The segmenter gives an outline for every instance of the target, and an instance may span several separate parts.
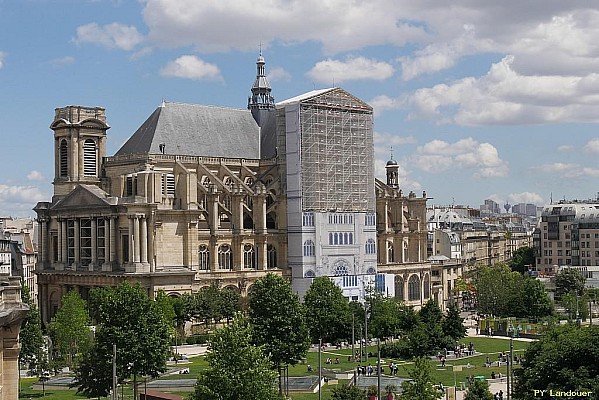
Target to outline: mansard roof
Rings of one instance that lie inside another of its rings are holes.
[[[247,110],[190,104],[163,102],[118,151],[116,155],[145,153],[218,157],[254,159],[260,159],[260,129],[252,116],[251,112]]]

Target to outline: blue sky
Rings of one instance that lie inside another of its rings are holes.
[[[427,191],[431,204],[464,204],[478,207],[487,197],[502,203],[534,202],[540,205],[552,199],[585,199],[597,196],[599,189],[599,40],[599,2],[594,1],[532,0],[526,1],[466,0],[201,0],[0,0],[0,133],[3,166],[0,170],[0,215],[27,216],[37,201],[50,201],[54,174],[52,132],[49,128],[56,106],[77,105],[105,107],[109,125],[107,151],[111,156],[163,100],[245,108],[260,44],[267,62],[267,73],[277,102],[316,88],[340,86],[375,107],[375,147],[377,177],[384,178],[384,166],[392,145],[394,158],[400,162],[400,183],[404,190]]]

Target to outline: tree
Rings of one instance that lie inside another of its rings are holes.
[[[552,314],[551,304],[542,284],[536,280],[513,271],[503,263],[497,263],[494,267],[478,266],[473,278],[477,297],[477,308],[480,313],[496,315],[502,317],[537,318]]]
[[[55,350],[54,359],[59,359],[60,365],[65,365],[72,369],[77,365],[81,356],[89,350],[92,340],[92,332],[90,328],[90,319],[87,307],[87,303],[82,299],[77,291],[72,290],[66,293],[62,298],[60,307],[47,328],[53,342],[53,349]]]
[[[41,327],[41,318],[38,310],[31,300],[28,286],[22,286],[21,291],[21,298],[22,302],[29,306],[29,310],[21,325],[19,336],[20,347],[19,362],[28,364],[29,368],[37,368],[36,362],[40,359],[40,356],[45,357],[42,353],[44,342]]]
[[[419,313],[419,317],[427,337],[426,348],[426,353],[430,353],[435,350],[441,349],[450,346],[453,341],[448,339],[444,333],[442,327],[443,314],[438,305],[432,298],[420,309]]]
[[[488,381],[484,380],[475,379],[473,383],[469,386],[467,391],[464,397],[464,400],[494,400],[494,396],[490,391]]]
[[[398,299],[384,296],[380,294],[371,295],[369,300],[370,306],[369,332],[375,337],[382,338],[396,336],[400,334],[402,306],[401,302]]]
[[[134,395],[137,399],[137,376],[157,377],[161,372],[166,371],[166,360],[170,351],[169,328],[168,322],[155,301],[148,297],[146,290],[138,284],[133,285],[125,281],[116,288],[95,288],[90,293],[90,314],[96,322],[96,335],[92,349],[82,361],[76,372],[75,380],[72,386],[78,387],[78,391],[90,397],[106,396],[110,392],[111,384],[113,344],[117,345],[117,375],[119,382],[133,376]]]
[[[515,369],[516,379],[514,390],[514,398],[526,400],[531,400],[536,398],[534,390],[551,390],[558,391],[581,390],[592,391],[595,399],[599,390],[599,326],[593,326],[583,329],[579,329],[572,325],[550,326],[539,340],[531,343],[524,355],[521,368]]]
[[[400,400],[437,400],[444,396],[434,388],[433,384],[431,367],[429,361],[424,357],[414,358],[414,366],[408,370],[408,375],[410,379],[402,383],[402,392],[400,396]]]
[[[232,323],[216,331],[210,340],[206,359],[209,365],[207,369],[201,372],[197,380],[194,393],[190,396],[190,400],[244,400],[248,399],[265,400],[274,400],[278,398],[275,382],[277,374],[272,370],[270,362],[263,349],[253,345],[253,334],[250,324],[238,313]]]
[[[232,320],[235,314],[241,310],[241,297],[239,293],[235,290],[228,288],[224,288],[220,290],[220,313],[222,317],[226,319],[228,324]]]
[[[279,375],[279,389],[282,393],[281,378],[281,366],[288,364],[295,365],[304,357],[310,345],[309,334],[305,318],[305,310],[297,295],[292,292],[290,283],[280,276],[270,273],[264,277],[257,280],[249,300],[249,320],[253,329],[252,337],[253,343],[263,347],[264,353],[268,355]]]
[[[581,296],[584,294],[585,284],[586,279],[578,270],[571,268],[564,268],[557,274],[555,278],[555,282],[556,290],[555,295],[558,300],[562,298],[560,297],[565,294],[572,293],[577,296]]]
[[[349,385],[348,383],[344,383],[333,387],[332,391],[332,395],[331,400],[364,400],[366,393],[363,389],[355,385]]]
[[[307,323],[310,328],[310,334],[313,343],[321,339],[325,342],[335,343],[341,340],[348,339],[348,334],[351,328],[351,314],[348,300],[344,297],[341,289],[331,281],[331,279],[323,276],[315,278],[304,296],[304,304],[306,308],[306,319]]]
[[[463,323],[463,319],[460,315],[460,310],[456,304],[451,303],[448,308],[447,313],[442,322],[442,328],[444,335],[450,337],[454,342],[458,341],[464,337],[466,333],[466,329]]]
[[[512,258],[509,264],[511,270],[523,274],[528,271],[528,267],[535,265],[535,260],[534,249],[528,246],[524,246],[519,248],[514,251]]]

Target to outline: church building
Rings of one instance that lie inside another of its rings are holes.
[[[41,317],[47,323],[59,307],[62,296],[69,290],[78,290],[84,299],[92,287],[116,285],[125,279],[142,283],[150,295],[162,290],[175,297],[214,283],[248,296],[256,279],[271,271],[291,279],[294,290],[303,296],[315,276],[330,276],[349,299],[362,301],[368,286],[417,306],[432,297],[431,266],[426,260],[426,194],[404,196],[399,187],[397,162],[390,160],[387,166],[387,183],[374,179],[373,110],[369,105],[341,88],[315,90],[275,104],[265,72],[265,59],[260,55],[247,109],[163,102],[113,156],[106,155],[106,139],[109,128],[105,108],[78,106],[57,107],[53,122],[55,167],[53,200],[36,204],[39,238],[37,271]]]

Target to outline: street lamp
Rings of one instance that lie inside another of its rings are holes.
[[[507,361],[507,400],[511,400],[511,392],[510,383],[513,387],[513,374],[512,376],[513,370],[513,341],[514,333],[517,333],[517,328],[514,327],[512,322],[510,319],[507,332],[509,336],[510,342],[510,348],[509,355]]]

